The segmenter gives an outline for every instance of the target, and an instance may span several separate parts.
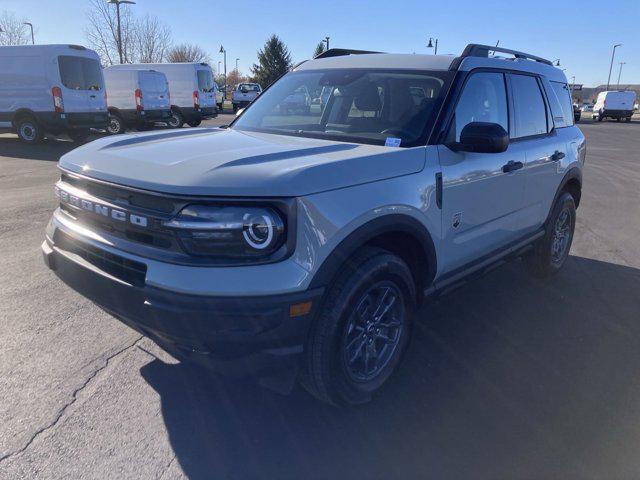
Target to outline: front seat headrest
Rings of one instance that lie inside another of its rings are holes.
[[[381,108],[381,101],[377,86],[370,82],[363,86],[359,93],[355,97],[354,102],[357,109],[361,111],[379,111]]]

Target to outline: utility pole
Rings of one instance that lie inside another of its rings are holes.
[[[35,45],[34,34],[33,26],[32,23],[28,22],[23,22],[24,25],[28,25],[29,26],[31,31],[32,45]]]
[[[620,87],[621,74],[623,66],[623,65],[627,63],[625,62],[619,62],[620,67],[619,68],[619,72],[617,84],[617,88],[619,91]]]
[[[236,58],[235,61],[235,70],[237,74],[238,72],[238,64],[239,58]]]
[[[219,52],[224,54],[224,93],[225,99],[227,96],[227,70],[226,53],[226,49],[221,45]]]
[[[117,42],[120,65],[123,63],[122,38],[121,31],[120,8],[120,4],[134,4],[137,2],[130,0],[107,0],[107,3],[114,4],[116,5],[117,25]]]
[[[612,53],[611,60],[610,68],[608,77],[607,86],[606,90],[608,91],[610,86],[610,81],[612,70],[615,54],[616,48],[622,45],[623,44],[615,44],[613,47]]]

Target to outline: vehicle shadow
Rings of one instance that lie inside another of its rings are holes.
[[[290,479],[309,478],[373,478],[388,479],[439,478],[613,478],[634,476],[640,469],[636,448],[640,441],[640,430],[634,427],[640,415],[640,360],[639,349],[640,270],[572,255],[561,275],[548,280],[531,279],[517,261],[426,305],[418,312],[413,341],[398,373],[370,404],[341,410],[316,401],[298,386],[290,396],[280,396],[250,382],[210,377],[197,368],[155,360],[141,368],[141,374],[161,397],[162,414],[178,464],[189,478]]]
[[[28,160],[58,161],[61,156],[78,147],[81,145],[99,137],[95,136],[91,136],[87,141],[81,144],[67,140],[61,140],[46,138],[42,143],[35,145],[27,145],[21,142],[17,137],[6,135],[0,135],[0,156],[4,157],[17,158]]]

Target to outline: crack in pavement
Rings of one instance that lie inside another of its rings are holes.
[[[164,470],[158,478],[158,480],[162,480],[170,469],[170,468],[176,459],[178,457],[174,454],[173,456],[167,465]]]
[[[39,436],[57,425],[64,415],[67,409],[77,401],[79,395],[100,372],[106,369],[112,359],[123,353],[133,347],[145,337],[140,335],[135,341],[117,351],[106,358],[103,365],[93,371],[85,380],[80,387],[76,388],[73,392],[70,401],[64,405],[57,413],[51,422],[35,431],[31,437],[22,448],[2,456],[0,456],[0,463],[1,463],[8,459],[25,452]]]

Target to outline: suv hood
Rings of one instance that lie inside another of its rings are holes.
[[[211,129],[199,128],[127,135],[99,139],[76,149],[63,156],[59,163],[62,169],[100,180],[147,190],[173,194],[193,195],[274,197],[279,196],[299,196],[418,172],[423,168],[425,157],[424,148],[397,148],[356,144],[278,135],[238,131],[231,129]]]

